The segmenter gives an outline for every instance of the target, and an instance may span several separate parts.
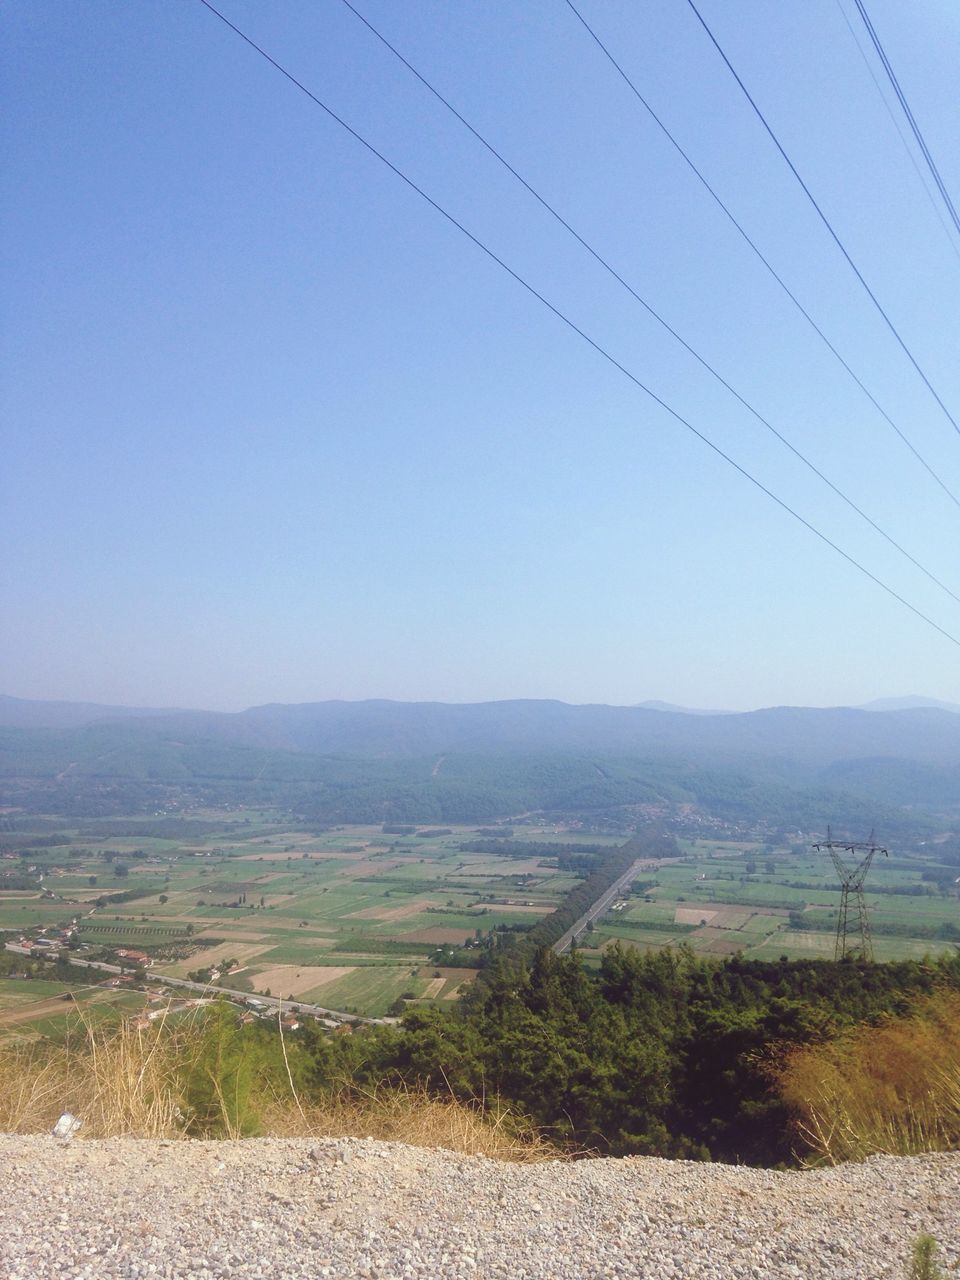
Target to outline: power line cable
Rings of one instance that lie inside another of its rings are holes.
[[[908,123],[941,196],[954,227],[960,234],[960,218],[920,129],[907,99],[862,0],[854,0],[872,43],[903,110]]]
[[[869,75],[875,86],[879,97],[901,141],[903,148],[944,231],[948,242],[955,255],[960,259],[960,250],[951,233],[940,204],[936,199],[909,143],[901,123],[890,104],[864,48],[843,6],[842,0],[836,0],[836,6],[840,13]]]
[[[713,452],[822,542],[908,610],[960,649],[960,640],[942,627],[869,570],[794,509],[666,402],[507,263],[436,201],[431,196],[265,50],[233,23],[208,0],[198,0],[201,4],[274,68],[432,208],[589,346]]]
[[[568,6],[657,126],[672,145],[735,229],[810,326],[902,442],[954,505],[960,508],[960,500],[932,466],[927,461],[876,398],[780,275],[691,158],[644,97],[636,85],[571,0],[565,0]]]
[[[947,586],[889,534],[832,481],[741,394],[636,291],[631,285],[510,163],[452,104],[349,0],[341,0],[345,6],[416,78],[525,189],[629,294],[655,320],[763,426],[848,506],[912,564],[960,605],[960,596]]]
[[[686,0],[736,82],[833,240],[839,249],[890,331],[956,432],[960,436],[960,426],[948,409],[914,356],[888,314],[867,282],[818,202],[783,147],[775,133],[701,14],[693,0]]]

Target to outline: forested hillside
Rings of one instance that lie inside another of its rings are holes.
[[[61,703],[37,703],[0,698],[0,726],[63,729],[86,725],[121,726],[147,734],[161,734],[176,742],[212,742],[289,751],[379,758],[447,753],[601,752],[652,758],[677,756],[701,761],[759,757],[820,769],[840,760],[882,758],[960,767],[960,715],[935,707],[910,707],[894,711],[871,711],[855,708],[774,707],[746,713],[696,715],[637,706],[575,705],[549,700],[517,700],[470,704],[408,703],[380,700],[266,705],[235,713],[172,710],[159,712]]]
[[[879,965],[845,961],[756,962],[734,957],[722,963],[705,962],[685,948],[647,953],[615,946],[605,950],[598,973],[589,974],[577,958],[559,958],[546,948],[529,957],[522,948],[496,959],[455,1011],[412,1010],[399,1030],[384,1030],[339,1040],[307,1037],[317,1085],[343,1074],[362,1088],[393,1080],[422,1081],[465,1098],[496,1095],[522,1109],[557,1140],[611,1154],[651,1154],[763,1164],[791,1163],[800,1144],[775,1079],[787,1051],[888,1014],[905,1014],[917,998],[943,989],[960,990],[960,958]]]
[[[869,786],[871,771],[865,765],[849,786],[823,784],[811,770],[762,759],[705,765],[683,759],[650,759],[599,753],[447,754],[443,756],[376,758],[321,756],[197,740],[186,743],[167,733],[100,724],[73,730],[0,729],[0,804],[29,812],[92,817],[189,809],[194,806],[278,806],[310,823],[420,822],[479,822],[530,811],[577,815],[626,830],[642,816],[694,808],[725,823],[765,824],[771,829],[822,830],[826,822],[918,835],[935,828],[922,814],[923,791],[893,790],[893,800],[909,794],[913,807],[909,813],[886,801],[884,788]],[[948,776],[933,791],[946,804],[953,794]],[[891,766],[886,761],[881,774],[887,779]]]
[[[143,714],[121,708],[0,701],[0,803],[30,811],[92,816],[204,805],[282,806],[309,822],[472,822],[532,810],[592,815],[628,828],[638,809],[693,807],[720,821],[819,830],[827,821],[857,828],[879,824],[889,833],[928,830],[923,813],[960,814],[960,716],[932,707],[879,712],[853,709],[776,708],[747,714],[695,715],[637,707],[573,706],[555,702],[525,701],[464,705],[375,702],[268,706],[241,713],[171,712]]]

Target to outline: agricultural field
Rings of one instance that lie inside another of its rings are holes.
[[[151,971],[181,978],[199,974],[229,989],[276,996],[379,1017],[402,1001],[450,1001],[476,976],[468,961],[484,935],[495,929],[527,929],[555,908],[578,878],[560,871],[550,856],[514,858],[461,851],[460,845],[478,836],[475,826],[394,835],[375,826],[316,831],[290,829],[265,815],[246,815],[242,821],[227,822],[213,813],[179,824],[184,834],[165,834],[175,823],[111,821],[49,833],[17,832],[21,848],[0,865],[23,888],[0,890],[0,927],[11,939],[32,926],[75,922],[81,958],[124,947],[149,954]],[[563,835],[564,842],[577,844],[576,835]]]
[[[71,1026],[93,1026],[107,1019],[116,1019],[139,1012],[147,1001],[142,993],[112,989],[99,982],[81,985],[35,978],[31,979],[0,977],[0,1038],[11,1034],[19,1037],[60,1036]]]
[[[569,859],[556,857],[557,847],[593,855],[625,838],[535,824],[515,828],[516,852],[474,826],[385,830],[377,824],[312,830],[292,828],[274,813],[199,811],[187,818],[113,819],[68,826],[50,818],[0,835],[0,936],[14,939],[34,927],[75,923],[74,956],[95,958],[124,947],[148,954],[150,971],[368,1016],[382,1016],[416,1002],[449,1002],[474,978],[476,958],[492,930],[526,931],[555,908],[579,881]],[[719,957],[739,952],[755,958],[833,957],[839,891],[830,858],[799,844],[791,848],[701,838],[681,842],[681,857],[650,872],[581,939],[581,955],[592,966],[614,940],[643,950],[685,943],[699,953]],[[941,954],[960,942],[958,887],[931,847],[928,855],[877,857],[866,887],[876,955],[881,960]],[[18,987],[0,991],[0,1018],[16,1005]],[[36,999],[57,1000],[34,980]]]
[[[603,948],[616,940],[645,950],[684,943],[702,954],[724,956],[739,952],[752,959],[833,958],[840,896],[836,874],[828,855],[803,848],[779,848],[742,842],[702,840],[681,842],[684,859],[658,869],[655,884],[617,904],[583,940],[587,962],[596,962]],[[870,870],[865,894],[876,960],[918,959],[950,952],[960,943],[960,886],[937,859],[934,845],[928,857],[876,857]]]

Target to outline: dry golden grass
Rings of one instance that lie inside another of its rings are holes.
[[[512,1161],[540,1161],[562,1157],[529,1122],[502,1106],[434,1097],[421,1087],[379,1088],[366,1092],[347,1086],[319,1100],[305,1100],[297,1092],[286,1039],[279,1037],[280,1056],[271,1069],[246,1082],[210,1015],[199,1014],[172,1024],[163,1016],[146,1028],[130,1023],[94,1026],[81,1020],[63,1044],[11,1039],[0,1044],[0,1133],[49,1133],[65,1109],[83,1120],[79,1137],[183,1138],[197,1136],[239,1138],[249,1133],[281,1137],[365,1137]],[[233,1012],[222,1013],[232,1028]]]
[[[919,1002],[910,1016],[863,1027],[825,1044],[805,1047],[790,1053],[778,1077],[781,1094],[794,1113],[796,1132],[814,1160],[834,1164],[878,1154],[908,1155],[927,1151],[960,1149],[960,993],[942,993]]]
[[[568,1158],[541,1136],[534,1126],[504,1107],[484,1108],[480,1102],[468,1103],[452,1098],[437,1098],[418,1086],[395,1088],[382,1087],[366,1093],[347,1088],[315,1104],[305,1105],[302,1111],[283,1103],[267,1114],[267,1130],[276,1136],[343,1137],[366,1138],[404,1143],[413,1146],[446,1149],[464,1155],[479,1155],[510,1162],[537,1162]]]
[[[64,1109],[82,1117],[84,1136],[173,1137],[182,1132],[181,1087],[187,1036],[166,1032],[162,1020],[142,1030],[129,1023],[96,1027],[86,1024],[61,1046],[34,1040],[11,1040],[0,1045],[0,1131],[16,1133],[49,1132]]]

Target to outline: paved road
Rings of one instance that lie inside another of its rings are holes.
[[[653,862],[648,859],[637,859],[625,874],[618,878],[574,924],[554,945],[555,952],[560,956],[568,951],[574,938],[579,937],[589,923],[607,910],[612,903],[633,880],[637,878],[641,871],[648,870],[660,865],[659,861]]]
[[[367,1018],[298,1001],[283,1001],[278,998],[196,983],[189,980],[165,976],[149,970],[149,982],[183,988],[208,996],[221,993],[247,1003],[252,999],[258,1000],[263,1007],[279,1010],[283,1007],[319,1017],[358,1024],[379,1024],[381,1019]],[[568,951],[573,940],[583,932],[589,922],[602,915],[622,892],[642,871],[654,869],[661,865],[678,859],[653,859],[637,859],[623,876],[618,878],[554,945],[555,952],[559,955]],[[95,968],[116,974],[124,972],[120,967],[103,962],[76,959],[67,953],[71,963],[82,967]]]
[[[148,980],[151,984],[172,986],[189,990],[208,997],[221,993],[247,1003],[252,999],[257,1001],[264,1007],[277,1010],[281,1008],[350,1023],[377,1024],[379,1019],[367,1018],[299,1001],[288,1001],[254,993],[237,991],[219,986],[206,985],[188,980],[164,975],[148,969]],[[106,962],[78,959],[67,951],[66,955],[72,965],[100,970],[117,975],[130,970]]]

